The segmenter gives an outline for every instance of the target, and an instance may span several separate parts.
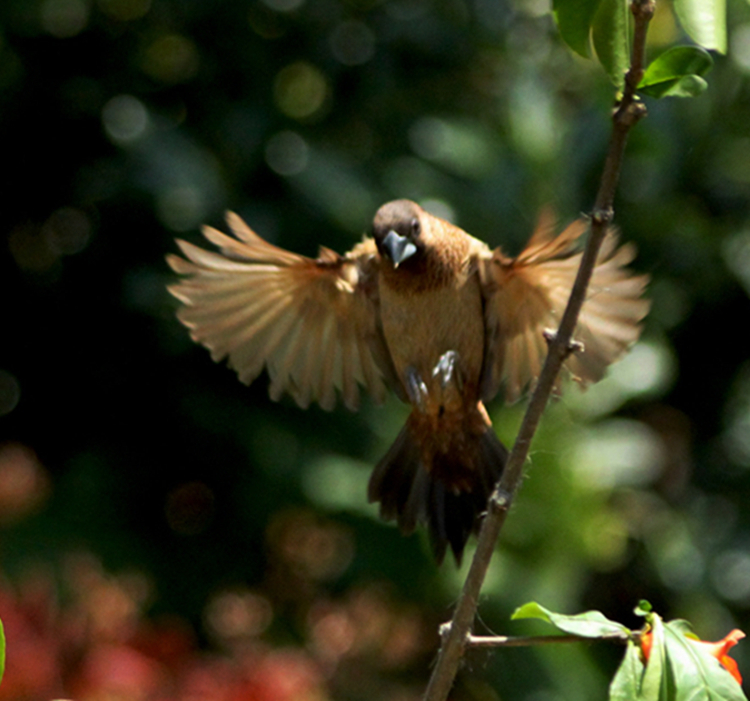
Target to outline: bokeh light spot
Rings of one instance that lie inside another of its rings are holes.
[[[113,19],[121,21],[129,21],[141,18],[147,14],[151,6],[151,0],[98,0],[98,5],[101,11]]]
[[[610,367],[604,379],[590,387],[584,392],[569,392],[566,396],[565,402],[584,417],[593,418],[611,413],[619,408],[627,401],[636,397],[657,397],[664,393],[674,381],[677,375],[677,362],[671,350],[664,342],[648,340],[638,343],[619,361]]]
[[[202,222],[205,217],[207,210],[206,202],[203,193],[199,188],[191,186],[176,186],[165,188],[157,193],[156,204],[157,215],[162,223],[171,230],[181,232],[195,228]]]
[[[548,160],[554,156],[560,144],[560,132],[554,106],[549,91],[544,87],[531,80],[519,81],[512,93],[509,105],[509,119],[512,138],[518,149],[530,159],[538,162]]]
[[[184,82],[194,77],[198,69],[199,63],[199,56],[196,46],[189,38],[176,34],[169,34],[153,41],[145,50],[141,64],[144,71],[153,78],[164,83],[177,83]]]
[[[20,384],[15,376],[8,371],[0,369],[0,417],[11,413],[16,407],[20,401],[21,391]]]
[[[267,6],[262,4],[252,4],[248,11],[248,21],[251,28],[256,34],[265,39],[275,39],[283,36],[286,30],[285,24],[283,16],[272,10]]]
[[[579,479],[584,483],[594,487],[607,489],[617,486],[631,486],[648,484],[658,477],[665,460],[664,445],[657,433],[641,422],[625,419],[613,419],[598,424],[588,431],[584,435],[575,445],[570,463]]]
[[[208,526],[213,516],[215,499],[213,491],[205,484],[201,482],[189,482],[174,489],[167,497],[165,508],[165,513],[168,525],[175,532],[182,535],[195,535],[204,531]]]
[[[438,199],[426,199],[420,201],[419,205],[428,212],[433,215],[455,224],[456,214],[452,206],[444,200]]]
[[[663,391],[674,377],[675,373],[674,361],[672,356],[664,345],[653,342],[644,341],[635,345],[627,355],[612,367],[612,375],[615,381],[631,396],[636,396],[648,393],[652,394],[658,391]]]
[[[16,522],[36,511],[44,504],[51,490],[49,476],[32,449],[19,443],[11,442],[0,446],[0,523],[7,524]]]
[[[722,435],[722,445],[730,459],[734,464],[744,468],[750,467],[750,363],[746,362],[739,370],[732,386],[728,400],[725,407],[725,429]]]
[[[325,520],[312,512],[304,510],[293,510],[280,513],[275,516],[268,528],[268,538],[270,547],[275,557],[297,576],[315,581],[323,581],[337,578],[347,569],[354,555],[354,545],[352,536],[348,529],[333,522]]]
[[[447,168],[459,175],[469,177],[479,177],[489,172],[497,162],[498,153],[491,135],[480,125],[471,121],[447,120],[435,117],[424,117],[417,120],[410,128],[408,133],[410,145],[414,152],[422,158]]]
[[[329,90],[326,78],[320,70],[308,62],[300,61],[287,66],[279,72],[275,79],[274,86],[274,99],[279,110],[287,116],[296,119],[304,119],[314,116],[324,106]]]
[[[273,10],[279,12],[291,12],[299,8],[303,5],[305,0],[263,0],[263,3]]]
[[[741,69],[746,72],[750,72],[750,23],[744,23],[732,27],[730,38],[730,50],[728,54],[735,64]]]
[[[314,461],[307,466],[303,475],[303,488],[307,496],[315,503],[327,509],[344,509],[366,513],[378,519],[377,510],[362,497],[366,492],[371,469],[370,465],[342,456],[330,455]]]
[[[750,295],[750,229],[747,229],[732,236],[725,241],[722,246],[722,253],[725,263],[734,274],[745,289],[746,293]]]
[[[75,36],[85,29],[89,18],[89,10],[87,4],[82,0],[45,0],[41,6],[41,25],[46,32],[58,38],[69,38]]]
[[[298,133],[291,131],[283,131],[275,134],[269,139],[265,149],[265,159],[270,168],[280,175],[288,176],[298,174],[304,171],[307,167],[309,159],[309,149],[305,140]]]
[[[102,112],[102,118],[105,131],[110,140],[117,144],[128,144],[136,141],[145,135],[149,122],[148,112],[144,104],[136,98],[130,95],[119,95],[110,99],[104,106]]]
[[[73,207],[64,207],[55,211],[42,226],[25,225],[14,228],[9,235],[9,248],[19,268],[25,271],[35,273],[44,273],[52,269],[62,256],[77,253],[85,248],[90,238],[92,226],[89,216],[81,210]]]
[[[64,207],[55,211],[47,220],[42,227],[42,235],[48,239],[53,247],[63,255],[68,255],[77,253],[84,249],[89,242],[92,231],[92,224],[90,219],[84,211],[73,207]]]
[[[750,552],[739,549],[734,549],[721,553],[713,562],[711,568],[711,580],[721,596],[736,603],[743,603],[750,606]]]
[[[347,20],[336,25],[329,39],[332,52],[336,59],[341,63],[348,66],[354,66],[364,64],[372,58],[375,52],[375,35],[364,23],[354,20]]]
[[[236,591],[224,591],[212,598],[205,610],[204,617],[207,626],[218,639],[226,641],[255,637],[263,633],[271,624],[273,617],[273,609],[267,598],[246,589]]]

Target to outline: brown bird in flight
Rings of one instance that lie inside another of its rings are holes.
[[[555,237],[550,217],[545,215],[521,255],[512,259],[406,199],[384,204],[375,215],[371,236],[342,256],[321,246],[317,260],[301,256],[265,242],[233,212],[226,217],[234,238],[206,226],[202,234],[222,252],[209,252],[184,241],[177,241],[186,259],[169,254],[169,266],[184,277],[168,290],[185,305],[177,313],[193,339],[207,347],[216,362],[225,358],[247,385],[266,367],[270,380],[270,396],[276,400],[287,391],[303,409],[315,400],[326,410],[334,406],[338,389],[347,408],[358,409],[360,384],[381,402],[389,388],[413,408],[407,422],[370,477],[368,500],[380,502],[380,514],[410,534],[419,522],[427,526],[436,559],[441,562],[449,544],[458,562],[470,533],[477,531],[491,491],[502,473],[508,452],[496,436],[484,405],[503,388],[506,401],[513,401],[538,376],[547,350],[544,329],[557,329],[582,256],[576,245],[589,226],[580,218]],[[566,361],[567,370],[583,385],[600,380],[606,368],[637,340],[650,303],[641,299],[648,277],[632,275],[626,267],[634,257],[633,246],[617,247],[617,234],[610,230],[602,246],[575,334],[584,347]]]

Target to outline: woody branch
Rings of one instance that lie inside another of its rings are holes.
[[[647,112],[636,94],[636,88],[642,77],[645,63],[645,47],[648,25],[655,9],[654,0],[632,0],[631,11],[634,17],[634,34],[631,64],[626,76],[623,94],[614,111],[612,133],[596,199],[591,215],[591,230],[572,291],[558,330],[550,339],[548,354],[530,401],[502,477],[490,498],[487,512],[478,537],[476,550],[452,619],[446,627],[438,657],[424,696],[424,701],[445,701],[453,684],[461,659],[470,640],[470,632],[477,608],[479,596],[498,537],[520,483],[531,443],[563,362],[574,349],[572,338],[601,245],[613,216],[613,203],[629,131]]]

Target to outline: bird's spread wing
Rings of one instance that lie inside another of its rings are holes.
[[[167,261],[174,271],[185,276],[168,290],[185,305],[178,310],[178,318],[189,328],[193,339],[207,347],[216,362],[225,358],[246,385],[253,381],[266,366],[269,375],[271,398],[278,399],[286,390],[303,407],[316,400],[325,409],[334,407],[337,388],[348,408],[357,409],[359,398],[358,383],[366,387],[379,402],[384,399],[390,361],[379,326],[375,245],[367,240],[344,257],[322,248],[318,259],[306,258],[269,244],[252,231],[236,214],[228,213],[227,221],[236,239],[206,226],[203,232],[206,238],[221,249],[221,253],[209,252],[184,241],[177,241],[186,258],[170,254]]]
[[[515,401],[528,383],[537,379],[547,353],[547,343],[543,334],[545,329],[557,330],[569,297],[582,255],[576,243],[588,228],[587,220],[579,219],[554,238],[550,216],[544,216],[525,249],[516,259],[505,258],[500,251],[478,251],[480,277],[482,281],[487,331],[482,390],[485,401],[494,396],[504,383],[507,401]],[[649,302],[641,297],[648,280],[647,276],[634,276],[626,267],[635,257],[635,249],[630,244],[617,248],[617,233],[610,229],[601,248],[573,339],[583,343],[584,349],[571,355],[564,365],[582,385],[600,380],[608,366],[639,338],[642,320],[649,310]]]

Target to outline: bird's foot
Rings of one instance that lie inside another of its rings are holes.
[[[445,390],[449,385],[453,384],[454,388],[462,394],[464,385],[458,364],[459,357],[457,352],[453,350],[449,350],[442,355],[435,366],[432,372],[432,376],[439,378],[442,389]]]
[[[426,386],[416,369],[410,366],[406,371],[406,388],[407,394],[411,403],[416,406],[422,411],[425,411],[427,397],[428,391]]]

